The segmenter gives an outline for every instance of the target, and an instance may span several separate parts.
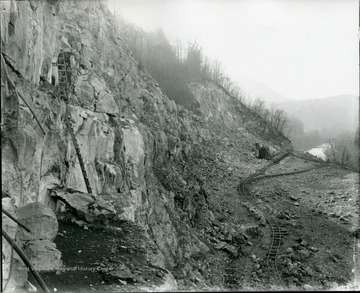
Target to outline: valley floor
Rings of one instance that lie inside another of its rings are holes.
[[[311,162],[290,155],[278,164],[266,171],[266,175],[272,175],[293,172],[295,174],[266,178],[250,183],[250,195],[253,199],[252,203],[260,207],[262,211],[272,218],[287,230],[288,234],[284,237],[277,255],[277,269],[279,273],[277,282],[273,279],[275,268],[271,267],[272,274],[263,274],[256,271],[257,278],[254,286],[258,289],[266,289],[274,285],[278,289],[328,289],[333,288],[354,289],[355,275],[354,250],[356,243],[354,232],[358,222],[358,184],[359,174],[324,164]],[[266,245],[256,250],[254,254],[263,259]],[[264,227],[264,243],[269,235]],[[302,170],[311,170],[306,173]]]

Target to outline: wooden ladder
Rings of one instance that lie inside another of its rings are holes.
[[[60,53],[58,57],[57,63],[58,67],[59,81],[60,96],[65,102],[66,109],[65,118],[65,122],[71,137],[78,159],[87,190],[88,193],[92,193],[91,185],[88,178],[83,160],[77,140],[72,125],[68,104],[68,85],[69,81],[67,75],[67,70],[64,53]]]

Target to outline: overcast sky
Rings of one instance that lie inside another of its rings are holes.
[[[119,14],[148,31],[161,27],[172,42],[179,38],[185,42],[196,39],[201,45],[206,56],[220,61],[226,73],[241,86],[241,81],[251,79],[264,83],[285,97],[293,99],[302,99],[319,98],[344,94],[359,95],[359,81],[358,0],[108,0],[110,9],[118,9]]]

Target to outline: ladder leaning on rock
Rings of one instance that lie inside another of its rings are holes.
[[[74,132],[70,118],[70,114],[68,106],[68,85],[67,70],[64,53],[62,51],[58,57],[57,63],[58,67],[59,79],[60,99],[64,100],[66,109],[65,118],[65,122],[71,137],[78,159],[87,190],[88,193],[92,193],[92,191],[88,177],[86,171],[83,160],[77,140]]]

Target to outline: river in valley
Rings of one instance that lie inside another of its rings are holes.
[[[330,146],[329,145],[328,143],[325,143],[306,151],[307,152],[324,160],[326,160],[325,149]]]

